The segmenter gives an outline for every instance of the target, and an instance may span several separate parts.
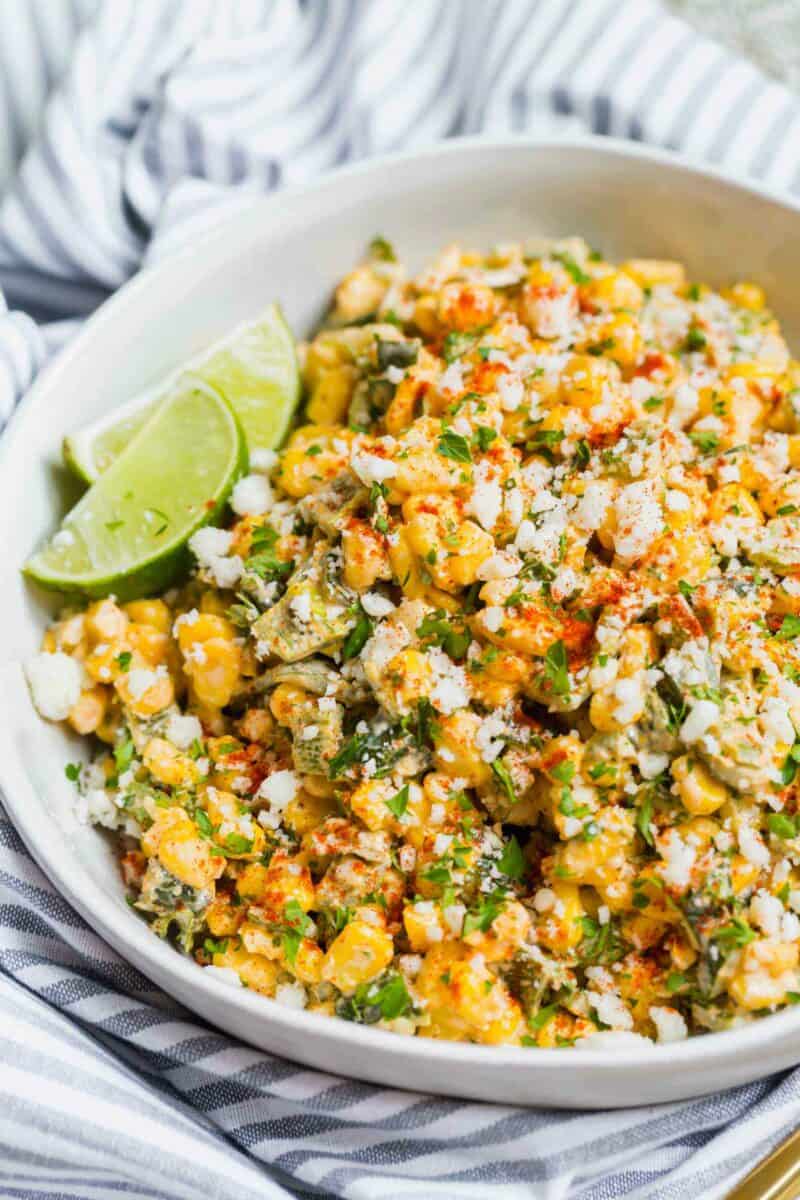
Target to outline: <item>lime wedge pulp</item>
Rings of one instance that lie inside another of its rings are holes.
[[[129,443],[158,404],[182,376],[189,374],[222,393],[233,407],[245,433],[249,451],[275,448],[283,439],[299,399],[300,383],[293,337],[277,304],[271,304],[257,320],[238,326],[233,332],[176,370],[164,381],[115,409],[87,428],[64,439],[62,456],[70,470],[86,483],[93,483]]]
[[[25,563],[25,573],[47,588],[96,596],[112,593],[124,600],[162,590],[188,563],[187,539],[198,527],[216,518],[237,478],[248,468],[245,437],[235,412],[218,391],[188,376],[182,376],[124,449],[67,515],[58,533]]]

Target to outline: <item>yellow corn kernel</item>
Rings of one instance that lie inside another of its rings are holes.
[[[685,754],[672,762],[671,772],[675,782],[675,788],[687,811],[697,815],[705,815],[715,812],[725,804],[730,794],[725,786],[713,778],[703,765]]]
[[[541,942],[555,952],[564,952],[577,946],[583,938],[583,928],[581,919],[585,914],[578,884],[565,880],[557,879],[548,885],[555,898],[552,907],[544,912],[541,922],[538,926],[538,937]]]
[[[76,658],[84,659],[86,650],[86,635],[85,614],[81,613],[64,619],[54,624],[46,633],[42,648],[51,653],[59,649]]]
[[[108,691],[104,688],[99,686],[82,692],[80,698],[69,714],[69,723],[78,734],[85,735],[95,732],[102,723],[108,706]]]
[[[669,285],[677,290],[685,287],[685,270],[683,264],[675,261],[666,260],[635,259],[627,261],[621,265],[621,270],[628,274],[643,287],[652,287],[659,284]]]
[[[166,739],[157,737],[151,739],[144,749],[143,760],[146,767],[158,781],[170,787],[180,787],[194,782],[198,776],[196,764],[186,755],[182,753]]]
[[[222,894],[216,897],[206,910],[205,917],[209,930],[213,937],[228,937],[235,934],[242,922],[244,910],[233,905],[230,895]]]
[[[160,667],[155,670],[147,668],[131,670],[118,676],[115,683],[116,690],[124,704],[138,716],[145,717],[154,715],[173,703],[175,696],[173,682],[165,668]],[[148,681],[143,682],[142,673]]]
[[[415,952],[424,952],[432,946],[441,942],[444,935],[440,911],[433,901],[428,900],[405,905],[403,916],[403,923],[411,948]]]
[[[762,511],[757,501],[748,489],[737,483],[730,483],[718,488],[711,496],[708,503],[708,517],[711,522],[721,522],[726,516],[733,516],[737,518],[747,518],[763,525],[764,517]]]
[[[487,285],[452,282],[444,285],[439,293],[437,314],[440,322],[448,328],[463,331],[485,328],[492,320],[496,310],[497,302],[493,290]]]
[[[787,439],[788,445],[788,456],[791,467],[796,469],[800,468],[800,434],[790,434]]]
[[[455,611],[458,606],[457,600],[451,595],[426,583],[421,568],[421,564],[411,549],[406,528],[400,527],[387,550],[393,577],[407,597],[414,599],[425,599],[434,607],[442,608],[448,611]]]
[[[119,660],[120,654],[125,652],[125,644],[121,642],[101,643],[95,645],[84,661],[85,668],[90,677],[98,683],[112,683],[124,672]]]
[[[256,858],[263,853],[265,841],[264,831],[256,822],[248,810],[241,811],[239,798],[233,793],[210,786],[206,791],[207,814],[215,830],[214,836],[217,843],[226,849],[228,857],[233,859]]]
[[[125,640],[131,651],[148,666],[155,667],[168,661],[170,650],[170,638],[168,634],[161,632],[151,625],[132,624],[128,628]]]
[[[324,953],[316,943],[308,938],[304,938],[297,948],[293,963],[286,963],[287,967],[300,982],[307,984],[319,983],[322,978],[322,974],[325,957]]]
[[[370,525],[367,521],[352,519],[342,532],[342,547],[344,559],[344,581],[350,587],[359,591],[371,588],[378,580],[391,580],[391,569],[382,537]]]
[[[730,876],[732,891],[737,895],[755,885],[761,871],[760,867],[755,865],[742,855],[737,853],[732,856],[730,863]]]
[[[315,887],[308,868],[298,857],[290,858],[284,853],[278,852],[273,857],[267,869],[262,896],[263,906],[270,911],[282,912],[290,901],[296,902],[305,913],[315,906]]]
[[[142,836],[141,844],[144,852],[149,857],[157,856],[163,867],[183,883],[195,888],[205,888],[217,878],[225,869],[225,858],[212,856],[210,843],[199,835],[197,827],[184,810],[177,807],[158,809],[154,823]]]
[[[357,268],[344,277],[336,289],[335,296],[335,310],[337,318],[347,324],[371,315],[377,310],[389,285],[388,280],[374,271],[370,266],[365,265]]]
[[[603,275],[592,278],[589,282],[582,284],[580,289],[582,301],[594,309],[610,311],[625,309],[636,311],[641,307],[643,299],[642,289],[632,272],[625,268],[620,271],[610,271]]]
[[[347,428],[338,428],[334,431],[327,425],[306,425],[296,431],[292,436],[280,462],[279,479],[282,487],[293,497],[298,499],[318,489],[326,481],[330,480],[346,468],[353,434]]]
[[[644,669],[659,657],[659,645],[658,638],[651,626],[642,624],[633,624],[623,633],[621,641],[621,648],[619,653],[620,661],[618,672],[618,677],[629,677]]]
[[[287,805],[283,814],[283,824],[301,837],[317,827],[328,817],[338,812],[335,797],[314,795],[306,788],[297,792],[294,797]]]
[[[402,709],[416,704],[417,699],[430,693],[433,681],[432,671],[428,659],[422,651],[413,648],[409,648],[393,656],[386,665],[385,672],[387,678],[391,681],[393,698],[397,708]]]
[[[273,997],[279,975],[279,966],[260,955],[248,953],[244,947],[228,947],[224,952],[213,954],[213,965],[217,967],[230,968],[236,971],[246,986],[268,997]]]
[[[431,295],[423,295],[416,302],[414,306],[413,323],[428,338],[435,336],[440,327],[437,314],[438,306],[436,298]]]
[[[355,385],[358,379],[358,371],[354,366],[342,365],[322,373],[311,394],[307,408],[308,419],[316,425],[335,425],[344,423]]]
[[[87,610],[85,618],[86,630],[90,638],[97,642],[108,642],[123,637],[129,621],[124,613],[111,598],[95,602]]]
[[[634,367],[641,356],[643,345],[643,338],[637,318],[629,312],[617,313],[593,327],[585,339],[582,339],[581,348],[589,349],[607,356],[625,370]]]
[[[199,647],[202,657],[191,659],[186,665],[185,669],[191,680],[193,692],[201,704],[223,709],[229,702],[240,679],[240,655],[239,648],[231,642],[220,638],[211,638]]]
[[[386,932],[362,921],[354,920],[345,927],[332,943],[325,955],[322,967],[322,978],[344,992],[351,992],[361,984],[369,981],[381,973],[392,960],[394,953],[393,939]]]
[[[389,827],[394,821],[393,815],[386,803],[396,794],[397,789],[389,780],[368,780],[358,785],[349,798],[350,809],[369,829],[375,831]]]
[[[225,618],[228,606],[224,598],[218,591],[210,590],[206,590],[201,594],[199,605],[199,611],[203,614],[207,614],[214,615],[221,618]]]
[[[766,299],[763,289],[757,284],[750,281],[740,281],[728,288],[721,289],[720,295],[739,306],[755,312],[761,311],[765,307]]]
[[[789,992],[797,989],[796,970],[798,963],[798,947],[796,943],[788,943],[762,937],[750,943],[742,950],[739,968],[728,985],[728,991],[738,1004],[750,1011],[785,1003]]]
[[[683,580],[694,586],[702,582],[711,570],[712,562],[711,542],[705,531],[691,528],[681,531],[680,538],[669,534],[659,540],[655,545],[655,552],[651,551],[647,559],[656,566],[662,584],[671,584],[676,587],[679,580]]]
[[[476,714],[468,710],[461,710],[438,720],[438,733],[434,752],[438,770],[447,776],[464,778],[466,787],[479,787],[488,783],[492,777],[491,767],[482,758],[476,743],[476,735],[482,719]]]
[[[587,884],[597,888],[610,908],[616,912],[630,904],[631,889],[628,880],[634,830],[633,811],[607,807],[596,816],[599,833],[589,842],[574,838],[560,845],[556,853],[556,866],[566,870],[568,879],[577,883]]]
[[[296,716],[298,711],[307,700],[309,695],[304,689],[291,684],[278,684],[270,698],[270,711],[279,724],[286,726],[291,726],[292,722]]]
[[[260,901],[263,897],[267,881],[267,867],[259,862],[248,862],[241,873],[237,878],[236,889],[241,898],[248,901]]]
[[[148,599],[129,602],[124,606],[124,610],[130,620],[135,623],[153,627],[162,633],[169,633],[172,617],[170,611],[166,604],[161,599]]]
[[[177,620],[175,624],[175,631],[180,649],[184,652],[188,651],[197,644],[213,639],[220,639],[233,641],[236,636],[236,631],[233,625],[224,617],[212,612],[201,612],[203,613],[187,614]]]
[[[627,721],[623,722],[617,719],[616,714],[621,704],[610,689],[597,690],[593,695],[590,702],[589,715],[590,720],[595,729],[603,733],[617,732],[624,728]]]
[[[475,950],[481,953],[487,962],[498,962],[513,957],[521,945],[525,944],[532,921],[527,910],[517,901],[512,900],[507,902],[486,931],[473,930],[464,936],[463,940]]]

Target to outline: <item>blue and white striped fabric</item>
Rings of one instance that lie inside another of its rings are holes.
[[[777,186],[800,189],[800,104],[791,94],[645,0],[264,0],[0,0],[0,188],[0,287],[0,420],[5,421],[43,362],[101,300],[147,261],[192,241],[248,194],[312,176],[343,161],[463,133],[586,130],[649,141],[741,169]],[[469,1200],[491,1193],[500,1200],[718,1197],[800,1119],[800,1071],[768,1079],[709,1099],[621,1113],[562,1113],[463,1103],[388,1090],[325,1076],[255,1051],[203,1026],[117,957],[74,913],[37,869],[0,810],[0,1196],[27,1198],[268,1198],[302,1194],[363,1199]]]

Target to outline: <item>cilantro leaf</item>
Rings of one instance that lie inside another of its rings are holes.
[[[544,670],[545,676],[549,681],[554,695],[567,696],[570,691],[570,683],[568,671],[568,663],[566,649],[562,640],[558,640],[549,646],[544,657]]]
[[[436,449],[439,454],[454,461],[464,463],[472,463],[472,458],[469,444],[466,438],[450,429],[446,429],[439,438]]]

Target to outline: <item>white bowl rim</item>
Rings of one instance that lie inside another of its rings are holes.
[[[252,991],[227,986],[153,934],[146,925],[117,907],[101,886],[79,867],[80,890],[73,885],[55,827],[27,821],[24,807],[11,804],[13,823],[38,865],[90,927],[113,945],[126,947],[118,953],[147,977],[150,964],[210,996],[240,1012],[345,1049],[370,1049],[408,1061],[458,1062],[478,1068],[489,1064],[510,1069],[547,1063],[547,1070],[612,1072],[665,1066],[665,1058],[675,1069],[708,1067],[740,1054],[750,1056],[759,1046],[800,1034],[800,1005],[756,1020],[743,1026],[663,1045],[643,1043],[599,1049],[490,1046],[406,1036],[287,1007]],[[325,191],[340,179],[379,171],[386,165],[420,162],[443,155],[542,149],[585,150],[646,161],[717,182],[783,206],[800,216],[800,202],[785,190],[763,186],[722,167],[708,165],[673,152],[627,140],[593,135],[528,137],[522,134],[494,138],[477,136],[451,139],[426,147],[376,157],[333,169],[316,179],[261,196],[253,193],[252,204],[238,208],[203,235],[206,247],[226,240],[236,227],[240,241],[259,229],[261,217],[296,195]],[[196,251],[189,246],[138,272],[99,307],[79,332],[42,371],[14,411],[0,442],[0,470],[12,455],[50,382],[104,327],[132,297],[175,270]],[[0,790],[6,798],[31,788],[0,721]]]

